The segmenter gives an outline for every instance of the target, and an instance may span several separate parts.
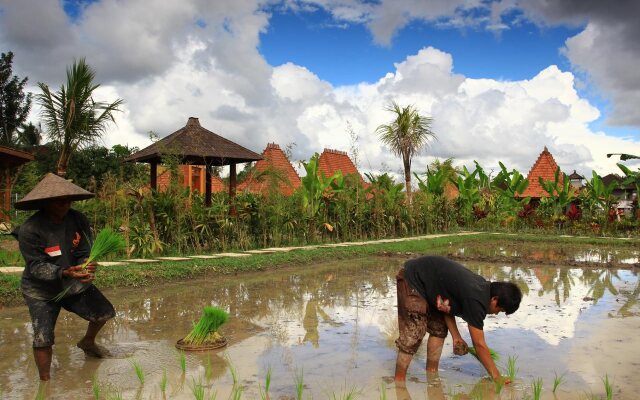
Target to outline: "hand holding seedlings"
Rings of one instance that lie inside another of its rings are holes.
[[[62,272],[62,275],[68,278],[76,279],[83,283],[92,282],[95,278],[95,273],[97,265],[95,262],[93,262],[86,265],[79,265],[70,267],[66,269]]]
[[[469,352],[469,348],[467,344],[463,339],[458,339],[460,340],[454,340],[453,345],[453,351],[455,355],[462,356],[468,353]]]

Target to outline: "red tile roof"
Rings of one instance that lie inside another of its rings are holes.
[[[549,197],[548,193],[543,189],[539,182],[539,178],[541,178],[545,181],[555,181],[555,173],[558,168],[558,165],[545,145],[544,149],[532,167],[527,177],[529,185],[521,197],[541,198],[544,197]],[[562,185],[563,181],[563,175],[560,171],[559,180],[559,184]]]
[[[265,176],[260,176],[266,171],[274,171],[280,179],[276,180],[276,189],[285,196],[290,196],[301,184],[300,178],[283,151],[281,149],[278,144],[273,143],[269,143],[262,153],[263,159],[257,162],[253,171],[243,182],[238,185],[238,191],[246,191],[265,194],[268,192],[270,184],[269,178]]]
[[[368,186],[349,157],[346,152],[337,150],[327,149],[325,148],[319,159],[319,172],[323,173],[327,177],[331,176],[337,171],[341,171],[343,176],[356,174],[363,185]]]

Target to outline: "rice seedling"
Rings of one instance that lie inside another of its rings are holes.
[[[205,364],[205,377],[207,381],[211,380],[212,374],[213,374],[213,370],[211,362],[211,359],[208,355],[207,357],[207,361]]]
[[[301,370],[296,369],[294,373],[294,380],[296,391],[296,400],[302,400],[302,399],[304,388],[303,368],[299,369]]]
[[[238,374],[237,369],[233,363],[232,362],[228,354],[226,354],[225,357],[229,365],[229,369],[232,376],[233,384],[234,387],[238,385]]]
[[[211,306],[206,306],[203,310],[203,314],[199,321],[194,326],[190,333],[183,339],[184,343],[192,345],[201,345],[205,343],[218,343],[223,340],[223,336],[218,333],[218,329],[227,321],[229,316],[227,312],[219,308]]]
[[[167,380],[167,372],[166,368],[163,368],[163,372],[161,380],[159,385],[160,387],[161,393],[163,393],[163,396],[166,392],[168,378]]]
[[[607,400],[611,400],[613,397],[613,387],[612,382],[609,381],[608,374],[605,374],[605,376],[602,380],[605,387],[605,391]]]
[[[558,375],[557,372],[554,372],[555,375],[554,380],[552,392],[555,393],[557,389],[563,382],[565,373]]]
[[[233,391],[231,395],[231,399],[234,400],[240,400],[242,397],[242,386],[238,385],[239,386],[234,386]]]
[[[501,379],[497,379],[499,380],[494,380],[494,385],[496,394],[500,394],[504,386],[504,381]]]
[[[387,396],[386,387],[384,382],[381,382],[380,387],[380,400],[387,400]]]
[[[516,363],[518,357],[517,355],[515,356],[509,356],[507,362],[507,374],[511,380],[511,381],[515,381],[518,370]]]
[[[534,400],[540,400],[542,391],[543,382],[542,378],[538,378],[533,380],[532,384],[533,396]]]
[[[329,399],[332,400],[352,400],[356,399],[358,391],[355,387],[351,387],[348,391],[337,396],[335,392],[334,392],[329,395]]]
[[[101,390],[100,384],[99,383],[95,374],[94,374],[91,381],[92,383],[92,389],[94,397],[97,400],[100,398]]]
[[[184,351],[179,351],[179,362],[180,368],[183,374],[186,372],[186,356]]]
[[[90,263],[103,258],[111,254],[116,253],[124,249],[126,246],[125,242],[122,236],[112,231],[111,229],[105,228],[99,232],[91,246],[90,253],[88,257],[82,265],[83,269],[83,272],[86,272],[86,268]],[[63,299],[72,286],[66,288],[52,299],[53,301],[58,302]],[[89,241],[89,236],[85,234],[85,236]]]
[[[196,400],[204,400],[205,398],[205,386],[200,381],[196,382],[196,380],[192,378],[192,384],[190,387],[193,395]]]
[[[494,361],[498,361],[500,359],[500,355],[494,350],[490,348],[489,349],[489,350],[491,357]],[[472,355],[478,359],[477,350],[476,351],[475,347],[470,347],[468,350],[471,355]]]
[[[130,362],[132,366],[141,385],[144,385],[145,377],[144,371],[142,365],[136,360],[131,358]]]
[[[107,400],[123,400],[122,394],[120,393],[118,389],[114,389],[115,392],[108,395]]]
[[[265,377],[265,382],[264,388],[263,390],[262,386],[259,386],[260,395],[262,400],[268,400],[269,398],[269,390],[271,382],[272,374],[272,369],[270,365],[269,364]]]

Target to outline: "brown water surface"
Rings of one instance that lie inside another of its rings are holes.
[[[393,257],[372,257],[358,259],[179,283],[134,290],[105,290],[118,311],[117,317],[106,326],[100,340],[114,351],[116,358],[99,360],[86,357],[75,345],[85,329],[85,322],[63,310],[57,325],[51,383],[47,389],[49,399],[93,399],[92,379],[100,385],[103,398],[113,398],[117,392],[125,399],[194,399],[193,388],[203,384],[207,397],[216,390],[218,399],[228,399],[233,390],[234,373],[244,399],[260,399],[265,386],[265,374],[271,370],[270,399],[296,399],[297,383],[306,399],[340,399],[352,392],[360,399],[381,399],[383,389],[387,398],[438,399],[452,398],[519,399],[531,397],[531,380],[543,378],[543,399],[553,399],[551,388],[555,374],[565,374],[555,399],[581,399],[592,395],[604,396],[603,376],[608,375],[614,386],[614,399],[633,399],[640,390],[640,383],[635,376],[640,365],[637,335],[640,327],[639,282],[635,268],[584,268],[539,264],[528,268],[516,258],[516,264],[465,262],[466,266],[488,278],[516,281],[526,295],[519,311],[510,316],[487,317],[485,329],[488,344],[503,356],[499,365],[503,370],[508,356],[517,356],[518,378],[498,396],[491,384],[484,382],[485,370],[472,356],[454,357],[448,338],[437,378],[425,376],[425,347],[421,348],[410,366],[406,391],[395,387],[392,381],[396,352],[395,274],[405,259]],[[1,310],[0,324],[0,399],[34,399],[38,388],[37,372],[32,359],[30,322],[25,306]],[[230,320],[221,330],[230,342],[226,348],[209,353],[186,353],[186,373],[181,370],[175,342],[186,334],[205,305],[216,305],[230,312]],[[145,375],[144,385],[139,382],[132,365],[133,361],[141,365]],[[465,322],[457,320],[464,337],[469,341]],[[160,388],[165,370],[167,382],[165,395]]]

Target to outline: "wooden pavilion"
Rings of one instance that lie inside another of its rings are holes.
[[[9,221],[9,213],[11,206],[12,170],[13,170],[21,165],[34,160],[34,156],[32,154],[4,146],[0,146],[0,193],[2,194],[0,197],[0,220]]]
[[[236,169],[236,164],[261,160],[262,156],[214,133],[206,129],[200,125],[198,118],[190,117],[185,126],[155,143],[131,155],[124,160],[128,162],[144,162],[150,164],[150,185],[152,190],[157,190],[158,164],[162,163],[162,157],[171,155],[179,157],[181,164],[196,165],[205,165],[205,202],[206,206],[211,206],[211,186],[212,178],[210,167],[230,165],[229,192],[230,198],[235,198],[237,174]]]

